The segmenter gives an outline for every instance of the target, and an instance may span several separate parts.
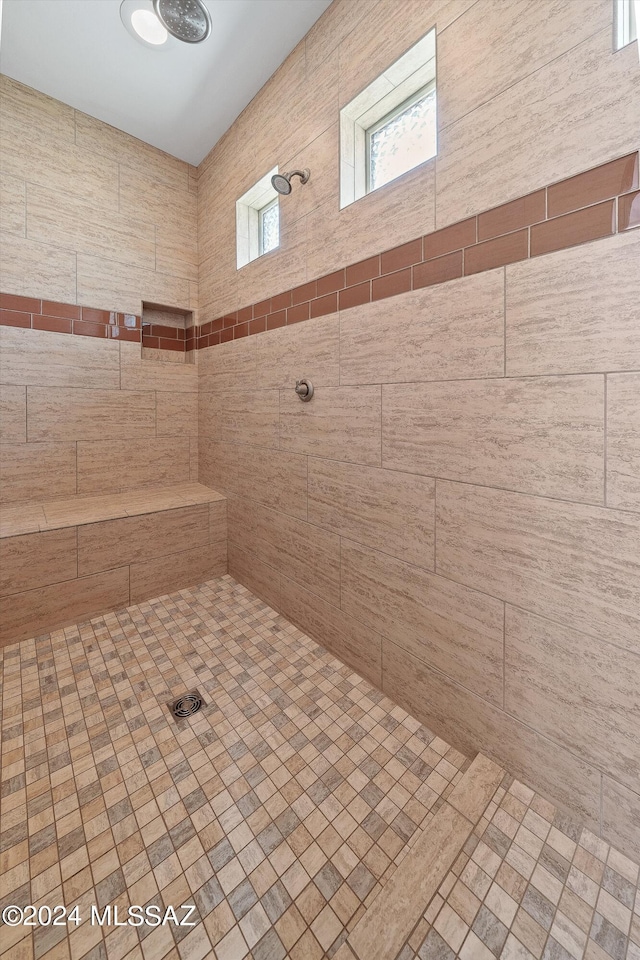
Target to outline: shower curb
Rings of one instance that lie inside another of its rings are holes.
[[[457,786],[438,811],[429,825],[349,935],[346,941],[335,955],[334,960],[395,960],[476,826],[503,780],[506,771],[484,755],[478,754]]]

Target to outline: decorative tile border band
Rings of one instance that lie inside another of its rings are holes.
[[[141,317],[132,315],[9,294],[0,293],[0,325],[10,326],[107,339],[118,339],[133,342],[141,342]]]
[[[204,348],[331,313],[573,246],[640,226],[640,199],[637,152],[612,161],[391,249],[204,324],[199,329],[197,349]]]
[[[195,328],[184,329],[177,327],[143,322],[142,329],[142,343],[143,347],[154,349],[165,349],[184,353],[188,349],[194,349],[196,342]]]

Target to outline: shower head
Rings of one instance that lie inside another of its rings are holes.
[[[288,173],[280,173],[274,174],[271,178],[271,183],[274,189],[281,195],[288,195],[292,192],[291,177],[298,176],[302,184],[307,183],[310,177],[310,170],[306,168],[303,170],[295,170]]]
[[[160,21],[171,35],[184,42],[192,44],[201,42],[209,36],[211,31],[211,18],[208,10],[202,0],[153,0],[154,11]]]

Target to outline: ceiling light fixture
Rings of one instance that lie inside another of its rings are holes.
[[[152,0],[123,0],[120,7],[120,14],[123,24],[131,36],[144,45],[156,50],[165,49],[174,42],[170,37],[169,33],[155,12]]]

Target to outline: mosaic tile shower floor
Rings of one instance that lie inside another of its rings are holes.
[[[469,760],[427,730],[230,577],[199,586],[3,649],[1,905],[79,906],[80,925],[35,927],[26,937],[24,926],[0,929],[1,960],[77,959],[216,960],[311,960],[332,956],[468,767]],[[125,915],[130,905],[178,906],[195,903],[197,927],[103,927],[89,922],[91,907],[118,906]],[[196,686],[207,703],[194,718],[176,722],[165,704]]]
[[[467,759],[418,723],[230,577],[144,603],[2,650],[2,770],[0,854],[0,905],[79,906],[80,925],[0,928],[0,960],[245,960],[317,960],[333,956],[470,765]],[[640,960],[639,867],[588,832],[575,827],[539,796],[510,778],[497,793],[397,960],[530,960]],[[196,927],[100,926],[89,922],[91,907],[155,906],[160,910],[194,903]],[[206,702],[195,718],[175,722],[166,702],[196,687]]]

